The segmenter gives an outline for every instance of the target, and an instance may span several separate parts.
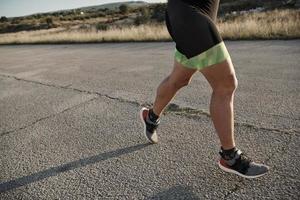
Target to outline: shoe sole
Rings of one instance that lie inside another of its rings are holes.
[[[143,136],[144,134],[144,136],[147,140],[148,141],[153,144],[154,144],[156,143],[152,141],[147,137],[146,128],[146,124],[143,117],[143,111],[145,110],[149,110],[146,108],[142,108],[140,111],[139,116],[141,121],[142,121],[144,128]]]
[[[219,166],[223,171],[235,174],[244,178],[251,179],[260,177],[266,175],[267,173],[262,174],[254,176],[248,176],[240,173],[234,170],[224,167],[220,162],[219,160],[218,163]]]

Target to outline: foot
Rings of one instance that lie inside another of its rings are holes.
[[[265,165],[256,163],[252,161],[248,158],[239,150],[238,150],[234,152],[234,157],[230,159],[226,158],[222,152],[220,152],[221,158],[218,163],[219,167],[223,170],[230,173],[236,174],[242,177],[247,178],[256,178],[264,175],[269,171],[269,167]]]
[[[148,140],[152,143],[156,143],[158,142],[158,138],[156,130],[159,124],[159,119],[157,122],[153,122],[149,119],[148,115],[149,113],[149,109],[144,107],[143,107],[140,112],[140,117],[144,126],[144,134]]]

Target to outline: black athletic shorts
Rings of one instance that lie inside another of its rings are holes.
[[[168,0],[166,14],[166,22],[167,28],[172,38],[176,44],[175,55],[176,61],[187,67],[200,70],[204,68],[221,62],[230,57],[225,45],[216,26],[216,20],[219,4],[219,0]]]

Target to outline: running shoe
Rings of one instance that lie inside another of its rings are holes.
[[[144,126],[144,134],[148,140],[152,143],[156,143],[158,142],[158,138],[156,130],[159,124],[159,119],[157,122],[153,122],[149,119],[148,115],[149,113],[149,109],[145,107],[143,107],[140,112],[140,117],[142,122]]]
[[[251,160],[246,156],[239,150],[238,149],[235,153],[234,158],[230,160],[225,159],[223,154],[224,153],[220,152],[221,157],[218,163],[219,167],[226,172],[232,173],[240,176],[246,178],[256,178],[260,177],[264,175],[269,171],[269,167],[265,165],[256,163]]]

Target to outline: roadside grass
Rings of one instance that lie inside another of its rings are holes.
[[[171,39],[164,25],[141,25],[139,26],[132,26],[120,29],[121,28],[112,28],[108,30],[104,31],[93,31],[95,30],[87,31],[72,30],[70,31],[61,29],[61,28],[50,31],[52,32],[42,31],[37,31],[23,32],[7,34],[0,34],[0,44],[31,44],[38,43],[36,44],[67,43],[85,43],[108,42],[120,42],[143,41],[167,41]]]
[[[0,44],[36,44],[67,43],[85,43],[108,42],[120,42],[143,41],[170,41],[171,39],[164,24],[145,24],[138,26],[116,27],[112,27],[107,30],[99,31],[94,29],[84,30],[60,28],[46,30],[32,31],[25,31],[16,33],[0,34]],[[275,10],[271,11],[228,15],[218,20],[218,27],[223,38],[231,40],[248,39],[291,39],[300,38],[300,10],[286,9],[288,10]]]
[[[232,16],[228,19],[224,18],[219,20],[218,27],[223,38],[226,39],[236,40],[241,39],[291,39],[300,38],[300,9],[296,10],[276,10],[264,12],[256,13],[251,13],[245,14],[238,16]]]

